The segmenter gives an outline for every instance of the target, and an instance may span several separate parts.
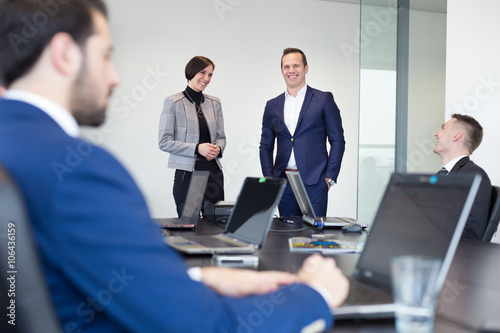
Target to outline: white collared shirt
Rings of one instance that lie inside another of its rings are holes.
[[[458,157],[450,161],[445,165],[443,166],[448,172],[449,173],[453,168],[458,161],[464,157],[470,156],[468,155],[463,155]]]
[[[284,121],[289,131],[293,136],[295,131],[306,93],[307,89],[307,85],[304,85],[304,87],[298,91],[296,97],[289,94],[287,90],[285,90],[284,118]],[[294,151],[292,148],[291,156],[286,168],[289,169],[297,169],[294,153]]]
[[[4,99],[14,100],[24,102],[34,106],[42,110],[48,115],[69,135],[73,137],[78,137],[80,132],[78,125],[75,119],[68,110],[65,109],[58,104],[46,98],[36,94],[18,90],[7,90],[2,97]]]

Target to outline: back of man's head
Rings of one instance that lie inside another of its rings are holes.
[[[49,0],[45,1],[31,0],[0,0],[0,65],[2,78],[0,80],[8,87],[12,83],[29,72],[36,63],[45,48],[56,34],[62,32],[69,34],[77,44],[83,48],[88,37],[94,33],[92,13],[95,10],[107,17],[107,9],[102,0]]]
[[[482,141],[483,135],[483,129],[481,125],[472,117],[467,115],[457,114],[453,114],[452,118],[457,120],[456,125],[461,129],[464,134],[464,143],[468,150],[470,155],[475,151]]]

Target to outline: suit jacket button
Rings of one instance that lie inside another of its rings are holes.
[[[291,139],[292,143],[294,140],[293,136]]]

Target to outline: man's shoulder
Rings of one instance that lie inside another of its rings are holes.
[[[481,174],[483,178],[489,181],[489,177],[483,168],[477,164],[469,158],[465,158],[464,157],[462,166],[457,170],[457,173],[464,172],[472,172]],[[462,160],[458,162],[456,163],[461,163]]]
[[[275,97],[267,101],[268,105],[269,103],[273,104],[271,103],[276,103],[280,101],[280,100],[284,100],[285,96],[285,93],[284,92]]]
[[[319,96],[326,97],[330,95],[334,95],[329,91],[325,91],[307,86],[307,90],[306,94],[308,93],[312,93]]]

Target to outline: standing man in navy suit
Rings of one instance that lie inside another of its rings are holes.
[[[308,71],[308,66],[306,56],[300,49],[292,48],[286,48],[283,53],[281,60],[281,71],[286,84],[286,92],[267,102],[264,112],[260,145],[260,158],[263,175],[267,177],[285,177],[285,170],[299,171],[316,214],[321,217],[326,215],[329,189],[336,183],[340,169],[345,147],[341,117],[340,112],[334,100],[332,93],[320,91],[306,85],[306,75]],[[301,212],[290,185],[288,184],[278,208],[281,216],[302,216]],[[273,163],[273,157],[275,142],[277,146],[276,158]],[[327,139],[331,150],[327,151]]]
[[[488,221],[491,198],[492,187],[489,177],[483,169],[470,160],[469,156],[475,151],[482,141],[483,133],[483,128],[475,119],[467,115],[453,114],[450,120],[443,124],[441,129],[434,134],[437,139],[437,144],[432,150],[442,158],[442,168],[438,174],[457,174],[474,173],[482,175],[482,180],[467,222],[462,234],[462,238],[476,239],[481,240]]]

